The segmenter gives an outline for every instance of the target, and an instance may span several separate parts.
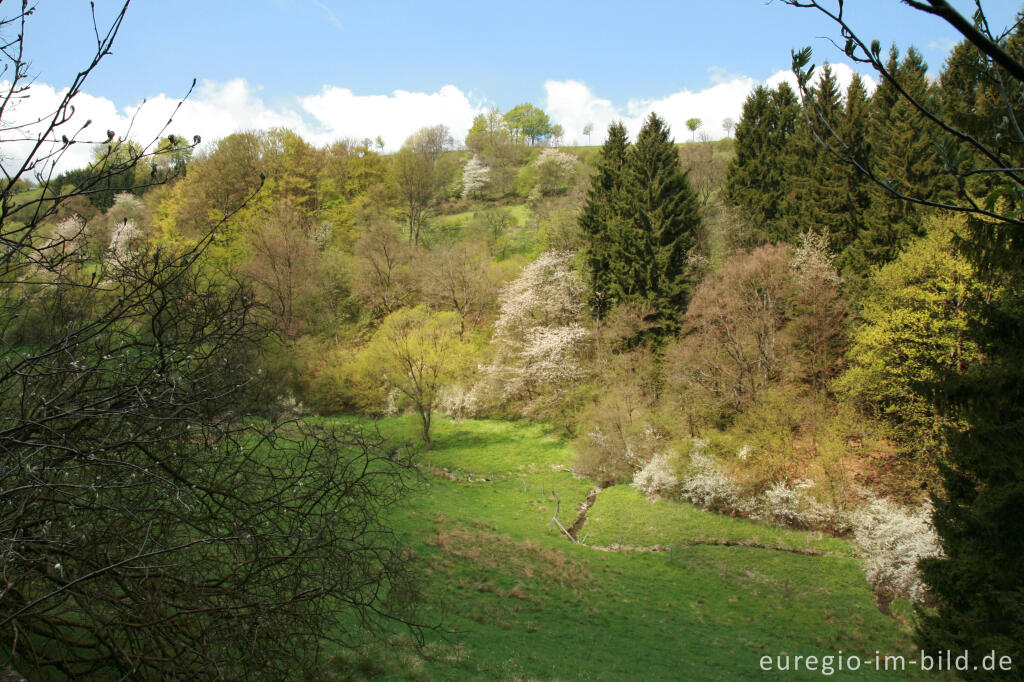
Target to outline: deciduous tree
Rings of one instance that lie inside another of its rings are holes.
[[[269,422],[276,396],[260,375],[261,352],[269,333],[250,287],[209,262],[211,243],[246,201],[215,205],[219,215],[192,218],[192,239],[182,247],[130,241],[105,263],[80,249],[77,231],[63,232],[49,223],[66,199],[105,187],[106,178],[124,177],[153,157],[152,148],[90,168],[76,183],[25,202],[15,198],[20,179],[34,174],[47,190],[53,167],[73,141],[87,143],[90,130],[68,120],[86,79],[111,49],[128,7],[126,2],[108,28],[95,27],[96,52],[47,117],[31,124],[36,143],[27,161],[0,155],[0,405],[0,545],[5,583],[0,594],[0,640],[4,660],[33,679],[274,679],[320,675],[322,642],[345,637],[349,617],[371,626],[379,617],[404,619],[411,591],[408,555],[380,519],[403,490],[408,457],[377,439],[341,427]],[[9,41],[4,52],[5,98],[32,96],[25,53],[31,8],[21,4],[0,23]],[[0,111],[7,131],[20,127],[15,112],[5,106]]]
[[[432,448],[431,431],[433,413],[438,404],[442,388],[460,377],[469,354],[469,348],[460,336],[461,320],[455,312],[431,312],[425,305],[397,310],[385,319],[364,352],[366,371],[380,376],[389,387],[397,391],[402,399],[413,407],[419,416],[422,435],[427,449]]]

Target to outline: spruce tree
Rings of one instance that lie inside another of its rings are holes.
[[[994,295],[970,301],[971,334],[985,360],[955,373],[948,373],[930,395],[945,414],[960,419],[965,427],[947,430],[948,456],[940,465],[943,487],[933,495],[935,527],[943,546],[943,556],[921,562],[920,568],[938,607],[922,614],[918,627],[918,642],[925,650],[965,649],[1011,657],[1015,669],[1007,677],[1020,677],[1019,661],[1024,660],[1024,578],[1020,568],[1024,555],[1024,381],[1024,242],[1019,205],[1014,205],[1016,183],[1005,172],[981,174],[985,189],[1003,190],[1008,221],[999,223],[972,218],[958,245],[987,285],[994,285]],[[941,82],[946,115],[1003,159],[1006,168],[1021,167],[1021,143],[1007,116],[1007,102],[1011,102],[1018,120],[1024,120],[1020,95],[1024,84],[1003,71],[1000,78],[973,47],[954,49]],[[1020,25],[1002,45],[1019,63],[1024,63],[1024,28]],[[991,160],[978,155],[970,162],[976,167],[990,168]],[[969,670],[964,677],[992,677]],[[954,102],[963,96],[966,107]]]
[[[926,199],[937,199],[950,190],[950,182],[941,180],[944,170],[936,149],[938,138],[934,127],[927,124],[925,118],[915,107],[899,94],[891,82],[883,81],[872,97],[871,106],[869,141],[871,152],[871,169],[877,178],[898,192]],[[897,198],[883,187],[874,184],[870,190],[870,204],[864,218],[864,227],[848,253],[847,264],[856,274],[864,275],[870,267],[890,262],[898,255],[911,239],[923,233],[921,210],[915,204]],[[916,50],[911,47],[901,62],[894,47],[890,52],[887,69],[894,74],[908,94],[923,103],[929,95],[929,86],[925,76],[927,67]]]
[[[783,235],[784,229],[779,223],[781,205],[785,191],[786,160],[785,154],[788,138],[794,133],[800,111],[797,97],[787,83],[781,83],[775,91],[759,85],[744,102],[742,117],[735,129],[735,156],[728,169],[726,183],[726,196],[739,207],[750,223],[755,241],[778,241]]]
[[[869,180],[858,167],[867,168],[870,157],[870,149],[868,140],[869,118],[869,101],[862,79],[855,73],[847,90],[844,112],[839,125],[839,136],[842,142],[842,149],[852,162],[844,166],[842,193],[845,210],[832,235],[831,247],[840,255],[838,266],[845,275],[852,276],[853,272],[847,265],[847,251],[855,241],[863,224],[864,216],[870,204]]]
[[[615,299],[654,307],[660,328],[664,330],[678,329],[693,283],[689,265],[689,258],[700,222],[698,199],[690,187],[668,128],[663,120],[652,113],[639,133],[636,143],[627,153],[620,207],[624,228],[622,237],[615,245],[613,294]]]
[[[839,86],[831,67],[826,63],[822,68],[817,85],[809,91],[803,114],[798,120],[795,132],[787,140],[785,158],[785,192],[780,203],[776,230],[772,240],[797,243],[804,232],[810,231],[834,235],[841,230],[849,209],[845,204],[844,188],[846,172],[842,163],[818,141],[824,140],[834,147],[837,143],[832,136],[839,134],[843,112]]]
[[[613,122],[609,127],[607,137],[600,154],[587,196],[587,201],[581,214],[579,222],[586,246],[586,263],[593,294],[592,303],[597,314],[603,314],[612,286],[612,274],[611,263],[617,229],[620,222],[615,206],[621,201],[622,179],[629,143],[625,126],[620,122]]]

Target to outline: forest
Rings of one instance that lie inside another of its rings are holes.
[[[0,661],[31,679],[599,679],[743,678],[782,668],[775,653],[970,651],[1006,657],[1018,677],[1024,639],[1021,526],[1024,293],[1020,241],[1024,136],[1024,27],[994,35],[980,11],[969,21],[939,1],[907,4],[946,19],[964,35],[934,81],[914,47],[879,47],[834,16],[846,56],[878,74],[873,90],[856,74],[844,88],[827,61],[815,66],[809,49],[793,51],[796,85],[756,86],[723,140],[698,139],[701,120],[667,121],[652,112],[633,139],[618,121],[598,145],[567,145],[548,113],[532,103],[479,114],[464,139],[430,120],[393,153],[371,138],[317,146],[284,128],[239,132],[209,143],[167,129],[153,142],[65,126],[84,77],[73,85],[28,160],[16,170],[6,157],[0,193],[0,553]],[[9,101],[30,79],[18,46],[31,11],[4,18]],[[699,652],[666,668],[664,643],[681,618],[701,623],[678,640]],[[91,144],[90,165],[58,172],[52,162],[74,144]],[[125,10],[99,39],[95,69],[116,38]],[[603,654],[585,647],[585,620],[606,644]],[[566,665],[558,643],[589,661]],[[953,671],[970,679],[994,674],[977,668]],[[628,659],[634,635],[647,646]]]

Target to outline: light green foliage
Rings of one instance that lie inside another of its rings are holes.
[[[570,154],[549,148],[543,150],[532,165],[536,170],[536,176],[537,188],[542,195],[559,194],[566,193],[578,178],[579,163],[576,157]]]
[[[408,138],[401,149],[392,159],[392,174],[395,185],[403,203],[407,217],[410,242],[418,245],[426,211],[433,202],[441,198],[445,188],[449,186],[458,169],[450,157],[443,154],[455,145],[447,126],[439,125],[421,129]]]
[[[561,146],[565,132],[563,126],[556,124],[551,127],[549,138],[549,143],[554,147]]]
[[[697,130],[701,128],[702,124],[702,119],[694,117],[687,120],[686,125],[687,129],[691,132],[693,139],[695,139],[695,134]]]
[[[511,143],[511,136],[507,124],[500,111],[496,109],[492,109],[476,116],[465,140],[467,147],[487,157],[493,157],[497,155],[502,147]]]
[[[943,431],[956,423],[939,414],[922,392],[926,385],[947,373],[962,372],[979,361],[979,350],[970,333],[968,313],[971,303],[992,294],[992,289],[979,282],[970,263],[955,254],[951,242],[960,222],[954,218],[933,219],[928,236],[916,242],[895,261],[879,270],[869,281],[861,312],[863,323],[854,334],[848,355],[850,367],[836,383],[836,390],[868,412],[881,418],[891,425],[902,450],[913,457],[915,464],[907,474],[917,478],[934,474],[934,467],[944,449]]]
[[[432,312],[424,306],[398,309],[385,319],[362,354],[360,359],[364,372],[371,375],[377,374],[388,387],[396,392],[396,402],[411,406],[419,414],[422,435],[427,448],[431,447],[430,429],[433,412],[437,406],[442,388],[460,378],[464,373],[471,354],[469,345],[461,338],[462,321],[458,314],[453,312]]]
[[[656,370],[652,355],[646,348],[640,348],[632,351],[613,354],[602,352],[602,360],[597,365],[599,374],[591,382],[592,398],[586,402],[577,418],[578,435],[573,442],[574,449],[579,453],[575,466],[578,471],[590,477],[600,486],[629,481],[635,471],[668,446],[655,429],[652,412],[657,395]],[[606,338],[609,332],[603,329]]]
[[[552,132],[552,125],[548,116],[543,110],[530,103],[525,103],[515,106],[503,115],[506,123],[514,141],[532,146],[544,143]]]

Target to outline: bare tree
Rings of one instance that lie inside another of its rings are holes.
[[[735,127],[735,123],[731,117],[727,117],[723,119],[722,126],[723,131],[727,133],[727,137],[731,137],[732,132]]]
[[[383,317],[410,303],[417,293],[417,286],[414,268],[416,253],[415,249],[401,240],[393,224],[385,220],[377,220],[370,225],[354,246],[355,263],[353,268],[355,275],[351,284],[356,297],[371,307],[375,315]]]
[[[217,230],[239,207],[223,207],[226,217],[181,249],[159,248],[127,238],[95,259],[83,247],[88,228],[81,216],[61,216],[62,207],[105,186],[105,179],[132,170],[154,157],[155,145],[140,145],[128,155],[105,153],[70,191],[50,185],[56,166],[71,145],[86,143],[87,124],[72,130],[73,103],[86,78],[109,52],[128,7],[127,1],[105,32],[95,25],[96,51],[50,116],[30,122],[12,122],[12,103],[32,95],[23,48],[32,9],[25,3],[16,15],[0,20],[0,35],[15,34],[1,45],[7,82],[0,98],[3,144],[31,139],[29,156],[0,161],[0,612],[0,641],[6,661],[34,678],[103,679],[278,679],[317,674],[323,641],[353,634],[340,625],[340,615],[354,611],[365,626],[385,617],[409,622],[409,557],[379,519],[404,490],[410,463],[405,452],[386,445],[380,438],[337,427],[268,420],[266,407],[275,398],[259,378],[260,357],[269,330],[248,286],[208,267],[207,252]],[[118,147],[113,130],[98,142]],[[37,192],[19,194],[30,179]]]
[[[442,154],[454,147],[454,141],[447,127],[442,124],[421,129],[408,138],[392,161],[392,172],[396,188],[406,208],[408,221],[410,243],[417,246],[426,211],[439,196],[455,167],[450,163],[445,163]]]

